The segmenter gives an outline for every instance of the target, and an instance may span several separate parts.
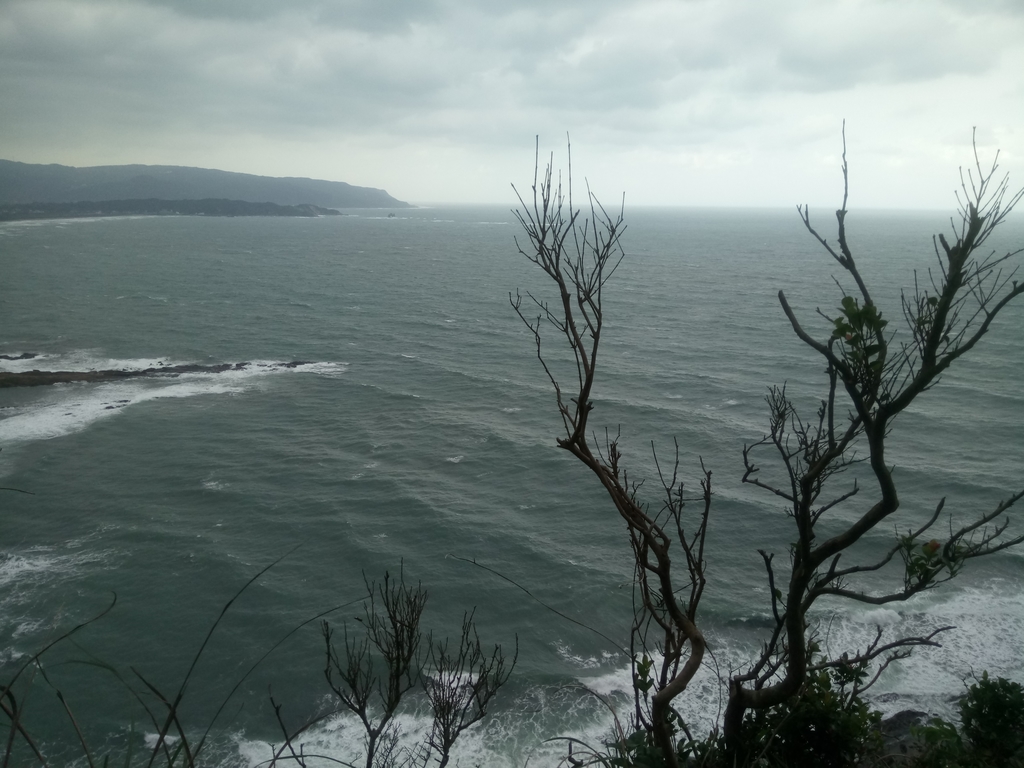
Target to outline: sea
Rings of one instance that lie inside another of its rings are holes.
[[[510,206],[425,207],[320,218],[131,217],[0,224],[0,356],[0,371],[79,371],[247,363],[230,370],[0,390],[0,487],[0,558],[0,675],[16,694],[20,721],[53,760],[86,762],[69,710],[94,756],[137,754],[153,743],[172,700],[193,748],[205,734],[202,764],[253,767],[268,764],[288,728],[308,755],[359,763],[364,736],[353,715],[341,713],[325,679],[324,618],[340,651],[362,636],[367,586],[400,578],[429,592],[422,622],[434,642],[457,641],[464,615],[471,613],[484,649],[499,645],[516,666],[486,719],[463,734],[454,751],[459,766],[556,766],[573,738],[598,749],[629,722],[633,560],[623,524],[591,473],[556,445],[563,426],[532,336],[510,307],[516,293],[554,302],[553,285],[517,249],[527,244]],[[743,481],[743,449],[765,436],[768,387],[783,384],[805,418],[813,418],[825,390],[824,365],[794,334],[779,305],[781,290],[809,330],[822,338],[850,280],[805,230],[795,210],[625,208],[624,259],[603,293],[606,319],[590,421],[598,442],[617,435],[629,477],[654,510],[661,506],[658,466],[670,470],[678,443],[679,478],[696,493],[703,461],[714,480],[707,553],[708,584],[698,616],[710,647],[704,668],[678,705],[696,736],[714,729],[723,707],[723,679],[754,656],[769,631],[771,610],[761,548],[784,573],[795,532],[782,500]],[[999,315],[984,339],[894,423],[887,454],[901,493],[902,508],[843,559],[850,564],[872,562],[945,499],[936,538],[1024,487],[1024,301]],[[954,716],[956,698],[981,671],[1024,682],[1024,547],[968,563],[956,580],[906,602],[876,606],[822,600],[811,617],[820,646],[832,654],[948,626],[939,643],[890,666],[866,695],[884,714],[909,709]],[[948,212],[852,211],[847,218],[850,243],[876,301],[900,340],[900,292],[927,285],[939,268],[931,236],[951,228]],[[860,488],[821,523],[824,533],[856,518],[876,498],[870,477],[858,466],[830,481],[835,495]],[[541,353],[566,388],[575,376],[568,348],[553,327],[542,325]],[[422,696],[410,695],[400,713],[401,746],[412,749],[430,727]],[[1024,217],[1017,213],[991,239],[996,254],[1024,244]],[[862,585],[876,591],[903,584],[898,559]],[[766,479],[782,477],[771,450],[751,453]],[[833,240],[833,212],[812,210],[812,223]],[[1023,509],[1009,512],[1009,532],[1024,533]]]

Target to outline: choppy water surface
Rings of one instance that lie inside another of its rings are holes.
[[[600,741],[611,717],[580,685],[617,699],[629,686],[628,662],[614,645],[546,610],[518,587],[458,558],[475,559],[528,589],[538,599],[625,644],[628,638],[631,572],[625,532],[587,473],[554,447],[559,421],[530,337],[509,308],[508,291],[546,289],[531,265],[515,255],[513,218],[502,208],[441,208],[324,219],[132,218],[0,226],[0,354],[39,353],[33,360],[1,361],[2,370],[140,368],[163,364],[252,362],[245,370],[0,391],[0,484],[33,492],[1,494],[0,628],[7,667],[118,597],[116,608],[53,655],[52,675],[102,740],[131,739],[130,701],[110,674],[96,667],[57,664],[60,659],[100,658],[130,677],[132,666],[161,688],[173,689],[227,598],[264,566],[290,552],[236,602],[207,649],[185,699],[185,719],[202,724],[249,666],[292,628],[321,611],[360,597],[364,578],[400,569],[429,588],[428,623],[439,635],[455,632],[464,611],[474,607],[482,639],[520,648],[517,669],[492,718],[460,745],[464,765],[552,764],[565,747],[544,740],[569,733]],[[593,424],[617,429],[636,477],[651,473],[650,440],[666,448],[679,437],[684,474],[696,480],[698,456],[703,456],[717,482],[703,619],[722,670],[743,660],[767,623],[766,589],[757,548],[773,549],[783,561],[791,533],[775,501],[741,484],[741,447],[764,433],[766,385],[784,382],[812,411],[822,368],[792,335],[775,298],[780,288],[811,326],[822,327],[813,310],[837,305],[832,266],[789,211],[640,210],[628,213],[627,259],[606,294],[608,325]],[[1019,306],[1007,312],[964,369],[950,374],[899,423],[890,454],[903,486],[902,530],[946,495],[948,510],[984,511],[1021,484],[1024,359]],[[972,668],[1024,680],[1022,555],[1007,553],[971,568],[952,586],[899,606],[822,613],[822,634],[832,648],[863,644],[878,624],[895,632],[958,625],[943,644],[893,668],[877,689],[879,707],[946,709]],[[293,724],[325,706],[321,641],[315,623],[294,634],[247,679],[219,722],[216,749],[224,762],[256,765],[278,738],[267,687]],[[900,290],[934,265],[930,235],[949,221],[944,215],[852,213],[848,222],[864,273],[895,321]],[[360,745],[359,731],[334,717],[312,731],[317,750],[346,759]],[[682,709],[704,727],[715,717],[713,669]],[[34,694],[43,723],[53,692],[40,681]],[[402,724],[410,737],[427,724],[415,711]],[[1011,222],[1006,235],[1024,244],[1024,226]],[[351,606],[335,615],[337,625],[359,613]],[[891,539],[891,528],[872,535],[878,546]]]

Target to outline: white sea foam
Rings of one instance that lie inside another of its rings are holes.
[[[574,667],[580,669],[595,669],[606,663],[609,657],[606,653],[602,659],[592,656],[584,656],[574,653],[570,647],[564,644],[557,644],[556,649],[560,657]]]
[[[277,364],[277,368],[273,371],[267,372],[284,372],[288,370],[292,370],[298,372],[310,373],[330,378],[337,378],[344,374],[348,368],[348,364],[339,362],[312,362],[296,366],[291,369],[284,368]]]
[[[97,563],[109,563],[110,552],[100,550],[67,552],[48,547],[37,547],[19,552],[0,552],[0,625],[10,628],[14,637],[33,634],[50,623],[50,619],[43,619],[33,612],[27,616],[21,615],[20,605],[34,605],[40,591],[52,589],[56,584],[72,579],[85,567],[95,567]],[[64,549],[71,549],[74,542],[69,542]]]
[[[15,360],[0,359],[0,371],[17,373],[35,370],[44,371],[84,371],[113,370],[136,371],[173,365],[183,364],[183,361],[177,361],[166,358],[143,358],[127,359],[109,358],[94,350],[77,350],[66,354],[39,354],[31,358]]]
[[[159,734],[151,732],[144,733],[144,744],[148,750],[153,750],[158,744],[160,739]],[[166,734],[163,739],[164,743],[171,745],[175,744],[179,739],[179,737],[170,734]]]
[[[30,635],[34,634],[40,630],[45,628],[45,622],[39,618],[20,622],[12,632],[12,638],[16,639],[24,635]]]
[[[518,768],[524,764],[524,758],[539,748],[556,759],[537,764],[554,764],[564,751],[564,746],[543,747],[539,738],[521,746],[514,743],[521,740],[520,722],[498,713],[465,731],[456,743],[452,753],[452,765],[485,765],[489,768]],[[343,714],[329,718],[304,732],[294,745],[297,751],[300,742],[306,755],[315,755],[323,757],[305,757],[305,764],[311,767],[336,766],[341,759],[353,765],[364,762],[364,730],[354,716]],[[404,713],[396,717],[399,735],[398,748],[405,755],[415,754],[420,749],[428,737],[432,721],[429,715]],[[242,733],[236,740],[238,752],[244,764],[254,767],[267,764],[281,744],[269,744],[265,741],[248,739]]]
[[[0,593],[8,595],[17,591],[19,587],[57,576],[64,576],[74,573],[83,565],[103,561],[107,554],[99,551],[66,553],[49,547],[37,547],[19,552],[0,552]],[[69,550],[78,549],[82,539],[66,541],[63,548]]]
[[[996,578],[981,585],[966,587],[943,594],[941,590],[927,594],[901,609],[887,612],[869,611],[861,615],[853,615],[834,625],[830,642],[835,648],[844,645],[862,646],[874,636],[875,626],[880,624],[888,637],[923,635],[947,625],[955,628],[936,637],[942,647],[917,649],[910,658],[891,667],[872,690],[878,707],[888,714],[909,707],[924,709],[946,716],[953,714],[950,700],[963,692],[965,682],[972,674],[987,670],[991,676],[1001,676],[1024,683],[1024,658],[1020,653],[1019,639],[1024,633],[1024,597],[1018,584]]]
[[[24,408],[0,422],[0,443],[8,445],[22,442],[55,438],[78,432],[98,421],[116,414],[124,407],[162,398],[179,398],[211,394],[229,394],[243,391],[243,386],[226,382],[184,382],[160,386],[136,381],[90,386],[63,386],[55,388],[44,401]]]
[[[884,607],[856,610],[819,621],[819,643],[833,656],[862,649],[875,639],[878,626],[883,630],[882,644],[901,637],[924,636],[943,626],[956,626],[935,638],[942,646],[916,648],[910,657],[891,665],[865,697],[886,716],[905,709],[916,709],[949,718],[955,716],[954,700],[981,671],[1024,683],[1024,658],[1020,655],[1019,639],[1024,633],[1024,595],[1017,585],[996,579],[982,585],[928,593],[899,608]],[[727,637],[709,637],[709,647],[714,648],[714,657],[706,655],[703,666],[676,705],[694,730],[703,733],[714,727],[721,716],[720,699],[725,693],[715,669],[716,660],[723,675],[751,660],[758,649],[742,647]],[[578,680],[585,687],[613,703],[631,701],[631,672],[628,660],[593,676],[585,672],[598,661],[575,658],[568,650],[560,649],[561,655],[580,669]]]
[[[728,649],[717,644],[714,656],[710,653],[706,655],[703,664],[689,685],[687,691],[674,702],[694,734],[707,734],[717,725],[725,705],[724,697],[725,689],[720,686],[715,664],[716,657],[721,664],[723,655],[731,656]],[[633,705],[632,682],[632,671],[628,661],[596,675],[580,675],[578,680],[585,689],[599,695],[606,705],[611,706],[622,720],[626,719]],[[656,655],[653,660],[656,670],[662,659]]]
[[[0,444],[11,445],[21,442],[56,438],[81,431],[97,421],[117,414],[121,409],[158,399],[187,398],[204,395],[234,395],[258,386],[261,377],[291,373],[309,373],[330,377],[340,376],[348,368],[346,363],[318,362],[294,366],[274,361],[251,361],[241,368],[217,372],[173,373],[113,382],[64,384],[48,387],[40,400],[30,405],[11,409],[11,414],[0,421]],[[121,360],[99,358],[87,351],[71,355],[23,361],[2,361],[8,363],[34,363],[39,370],[143,370],[181,364],[167,359],[143,359]]]
[[[92,224],[101,222],[105,219],[116,218],[137,218],[139,217],[123,217],[83,218],[52,219],[24,220],[0,223],[0,234],[7,235],[12,231],[16,231],[20,229],[52,227],[60,229],[70,225],[77,225]]]
[[[26,580],[36,578],[42,574],[56,570],[60,561],[58,557],[50,554],[48,550],[37,550],[22,554],[0,554],[0,589],[6,591],[15,584],[22,583]]]

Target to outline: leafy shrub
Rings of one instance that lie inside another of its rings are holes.
[[[968,751],[959,732],[954,725],[940,718],[932,718],[927,725],[911,730],[917,738],[921,751],[913,763],[914,768],[967,768],[970,764]]]
[[[871,709],[857,694],[856,684],[862,681],[866,673],[863,665],[847,665],[810,673],[799,695],[781,706],[750,712],[745,719],[739,742],[739,753],[731,759],[721,734],[715,732],[707,740],[679,742],[677,758],[680,766],[707,768],[850,768],[869,764],[881,751],[880,713]],[[619,768],[661,768],[668,764],[658,749],[650,733],[639,730],[628,736],[607,744],[609,752],[588,763]]]
[[[1016,758],[1018,763],[1024,763],[1024,687],[1017,683],[1002,678],[990,679],[984,671],[981,678],[971,686],[960,705],[963,734],[974,749],[995,764]]]
[[[642,730],[636,730],[624,739],[607,744],[611,751],[605,763],[614,768],[664,768],[667,764],[661,751],[654,742],[650,734]]]
[[[789,768],[852,768],[881,750],[881,736],[878,727],[882,714],[873,710],[858,696],[846,689],[847,685],[856,681],[863,673],[862,668],[841,668],[811,672],[799,696],[780,706],[754,712],[745,719],[743,741],[746,765],[785,766]]]
[[[1001,678],[992,679],[983,671],[981,678],[971,685],[959,704],[962,725],[960,732],[950,723],[937,717],[916,731],[922,751],[915,763],[916,768],[1024,768],[1024,687],[1017,683]]]

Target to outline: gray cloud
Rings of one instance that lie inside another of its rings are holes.
[[[218,151],[239,170],[282,173],[286,163],[337,151],[353,170],[388,152],[406,161],[440,151],[461,169],[505,162],[538,132],[565,135],[624,162],[647,152],[653,173],[668,157],[685,164],[751,164],[768,152],[788,157],[792,144],[833,141],[841,116],[888,124],[889,136],[910,136],[930,125],[946,131],[950,104],[956,104],[956,135],[966,135],[972,124],[994,119],[993,140],[1010,138],[1009,159],[1024,153],[1024,140],[1013,127],[1021,124],[1021,85],[1024,60],[1024,15],[1014,1],[854,0],[843,1],[655,0],[628,4],[591,0],[509,2],[496,0],[297,0],[286,5],[268,0],[8,0],[0,4],[0,97],[5,105],[0,142],[21,159],[83,163],[124,162],[131,147],[137,162],[217,163]],[[437,197],[462,194],[463,187],[436,176]],[[399,176],[383,168],[382,180],[344,179],[379,186]]]

